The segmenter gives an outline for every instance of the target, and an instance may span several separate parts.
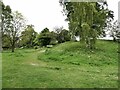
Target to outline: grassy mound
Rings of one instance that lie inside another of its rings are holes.
[[[38,56],[39,61],[40,60],[43,60],[49,62],[54,61],[58,61],[64,63],[79,65],[84,65],[86,64],[92,66],[98,66],[111,65],[109,64],[114,65],[116,65],[117,61],[117,45],[118,47],[117,43],[112,42],[108,41],[97,41],[97,45],[95,46],[98,48],[92,51],[86,50],[85,48],[81,48],[84,46],[79,42],[69,42],[63,43],[52,48],[44,50],[46,51],[42,53]]]

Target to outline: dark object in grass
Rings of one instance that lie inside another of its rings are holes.
[[[62,68],[58,67],[55,67],[56,70],[60,70]]]
[[[80,65],[80,63],[76,62],[69,62],[72,64],[76,65]]]
[[[70,56],[73,56],[73,54],[70,54]]]
[[[58,67],[47,67],[47,68],[55,70],[60,70],[62,68]]]

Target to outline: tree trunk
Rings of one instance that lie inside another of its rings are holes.
[[[12,51],[13,52],[14,52],[15,46],[15,42],[13,40],[12,49],[11,47]]]
[[[14,52],[14,46],[12,46],[12,52]]]
[[[113,41],[116,42],[116,38],[114,37],[113,36]]]

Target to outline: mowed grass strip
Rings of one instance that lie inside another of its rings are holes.
[[[44,48],[35,50],[33,49],[17,49],[14,54],[9,51],[6,51],[2,53],[3,57],[3,87],[6,88],[57,88],[116,88],[118,85],[117,80],[118,82],[118,75],[117,77],[118,71],[118,61],[117,50],[118,46],[117,43],[112,42],[108,41],[97,41],[97,46],[96,44],[97,49],[91,52],[82,47],[82,44],[79,42],[68,42],[57,45],[52,48]]]

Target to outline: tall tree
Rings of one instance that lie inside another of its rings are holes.
[[[17,11],[16,10],[13,14],[12,12],[12,19],[10,20],[9,27],[5,29],[7,29],[7,32],[6,30],[8,37],[9,35],[9,38],[11,46],[12,52],[14,52],[16,42],[17,42],[19,38],[17,37],[20,37],[20,34],[23,29],[24,29],[25,25],[25,20],[22,14]]]
[[[60,3],[63,7],[63,13],[67,16],[66,20],[69,21],[69,29],[71,33],[74,37],[74,35],[80,36],[80,39],[85,43],[87,47],[92,49],[93,48],[95,47],[95,42],[98,36],[102,35],[104,32],[104,30],[103,30],[106,24],[106,20],[110,17],[113,18],[113,14],[107,9],[107,2],[100,2],[102,3],[98,2],[65,2],[65,0],[60,0]]]
[[[13,53],[14,51],[15,45],[18,40],[18,36],[19,38],[20,36],[21,31],[25,28],[25,19],[22,14],[17,11],[16,11],[11,15],[13,15],[12,26],[10,30],[9,34],[11,38],[10,38],[12,50]]]

